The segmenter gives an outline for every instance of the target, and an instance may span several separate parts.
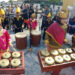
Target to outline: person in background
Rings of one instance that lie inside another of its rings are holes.
[[[36,19],[37,18],[38,10],[38,4],[35,9],[36,9],[35,11],[36,15]]]
[[[33,5],[31,5],[29,11],[29,18],[31,18],[31,16],[34,12]]]
[[[14,17],[13,22],[15,29],[15,33],[20,32],[24,31],[23,30],[22,27],[24,27],[23,24],[23,20],[24,22],[23,17],[20,16],[20,8],[18,6],[16,9],[16,17]]]
[[[10,40],[10,36],[7,30],[5,29],[3,29],[2,25],[2,21],[0,16],[0,53],[3,52],[10,51],[9,47],[12,47],[14,51],[15,49],[12,44]]]
[[[2,9],[0,9],[0,13],[2,21],[2,27],[5,29],[9,29],[8,22],[9,24],[8,19],[5,15],[5,11]]]
[[[56,11],[56,15],[57,15],[60,9],[60,7],[58,7]]]
[[[6,10],[6,9],[3,5],[2,8],[5,12]]]
[[[74,17],[69,19],[69,25],[71,26],[68,26],[68,32],[71,34],[75,34],[75,15]]]
[[[52,23],[51,26],[50,25],[46,31],[46,35],[45,39],[46,37],[45,44],[46,45],[48,45],[48,50],[60,48],[62,47],[63,43],[68,43],[68,42],[65,38],[65,37],[67,30],[67,22],[68,22],[67,18],[68,18],[65,12],[64,11],[60,11],[58,14],[58,18],[56,22]]]
[[[22,12],[22,16],[24,19],[24,28],[27,29],[28,29],[27,25],[28,15],[28,5],[26,4],[24,4],[24,8]]]
[[[42,23],[42,27],[44,23],[47,18],[48,13],[50,12],[47,4],[44,11],[45,12],[41,15],[43,16]]]
[[[12,12],[12,6],[8,6],[8,13],[11,14]]]
[[[19,5],[15,5],[15,7],[13,9],[13,13],[16,14],[16,9],[18,6]]]
[[[30,28],[30,24],[32,26],[32,30],[35,30],[37,26],[37,22],[36,15],[34,12],[31,16],[30,20],[29,18],[27,23],[29,30]]]
[[[51,17],[51,13],[48,13],[48,14],[47,18],[42,26],[42,29],[44,29],[43,38],[44,40],[45,38],[45,32],[50,25],[51,25],[51,20],[52,22]]]
[[[57,18],[57,14],[59,13],[60,7],[58,7],[57,11],[56,9],[56,14],[54,15],[52,19],[52,23],[55,22],[56,22]]]

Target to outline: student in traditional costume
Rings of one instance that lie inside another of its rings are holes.
[[[9,28],[8,23],[9,25],[8,19],[9,18],[5,16],[5,12],[4,9],[1,8],[0,11],[1,18],[2,20],[2,26],[4,29],[8,29]]]
[[[57,21],[52,24],[51,23],[51,27],[50,25],[46,31],[46,36],[45,45],[48,45],[48,50],[52,49],[61,48],[62,47],[64,42],[67,43],[68,42],[65,38],[66,33],[67,29],[67,16],[65,12],[63,11],[59,11],[58,16],[58,17]]]
[[[34,30],[35,30],[37,26],[37,22],[36,15],[34,12],[31,16],[30,20],[29,18],[27,23],[29,30],[30,28],[30,24],[33,31]]]
[[[20,12],[21,12],[19,7],[17,7],[16,10],[16,18],[15,16],[13,22],[15,29],[15,33],[20,32],[24,31],[23,30],[22,28],[23,26],[23,17],[20,16]]]
[[[10,38],[10,36],[7,30],[5,29],[3,29],[1,19],[0,17],[0,53],[3,52],[9,51],[10,50],[9,47],[13,47],[11,48],[15,49],[12,44]]]

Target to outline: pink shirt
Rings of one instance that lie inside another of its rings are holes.
[[[9,42],[10,38],[9,34],[7,30],[3,29],[3,34],[4,35],[0,36],[0,50],[7,50],[7,49],[9,46]]]
[[[36,29],[37,25],[37,20],[35,18],[35,21],[31,23],[31,18],[30,20],[29,18],[27,23],[29,30],[30,28],[30,22],[32,25],[32,29]]]

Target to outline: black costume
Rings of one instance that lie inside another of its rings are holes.
[[[16,27],[15,28],[15,33],[20,32],[24,31],[22,30],[23,18],[21,17],[20,16],[19,21],[15,16],[13,22],[13,23]]]
[[[68,26],[68,31],[70,34],[74,34],[75,32],[75,16],[74,18],[70,18],[69,21],[69,25],[71,26]]]
[[[28,14],[28,9],[25,9],[21,12],[23,12],[22,16],[24,19],[24,28],[27,28],[25,27],[29,28],[27,26]]]
[[[31,18],[31,16],[34,12],[34,9],[32,8],[30,8],[29,13],[29,18]]]
[[[5,30],[6,25],[8,30],[8,21],[9,23],[8,18],[4,18],[4,20],[2,22],[2,26]]]
[[[43,24],[41,28],[42,29],[44,29],[43,38],[44,40],[45,38],[45,32],[47,29],[51,24],[51,20],[46,19]]]

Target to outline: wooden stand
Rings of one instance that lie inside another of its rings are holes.
[[[10,66],[8,67],[10,68],[0,68],[0,74],[5,74],[18,75],[25,74],[25,70],[24,59],[24,52],[21,51],[20,54],[21,52],[21,58],[20,59],[21,61],[21,65],[19,67],[15,68],[14,68]],[[11,60],[13,58],[8,59]],[[11,51],[11,53],[12,53],[12,52]],[[1,58],[1,55],[0,57]],[[1,60],[2,59],[0,59],[0,60]]]
[[[53,71],[52,75],[59,75],[59,72],[64,68],[70,67],[71,66],[75,66],[75,61],[66,62],[61,64],[48,65],[45,64],[44,58],[42,58],[41,53],[41,51],[39,51],[38,56],[41,68],[42,72],[46,72]]]
[[[61,70],[55,70],[57,71],[53,71],[52,75],[59,75],[59,74]]]

